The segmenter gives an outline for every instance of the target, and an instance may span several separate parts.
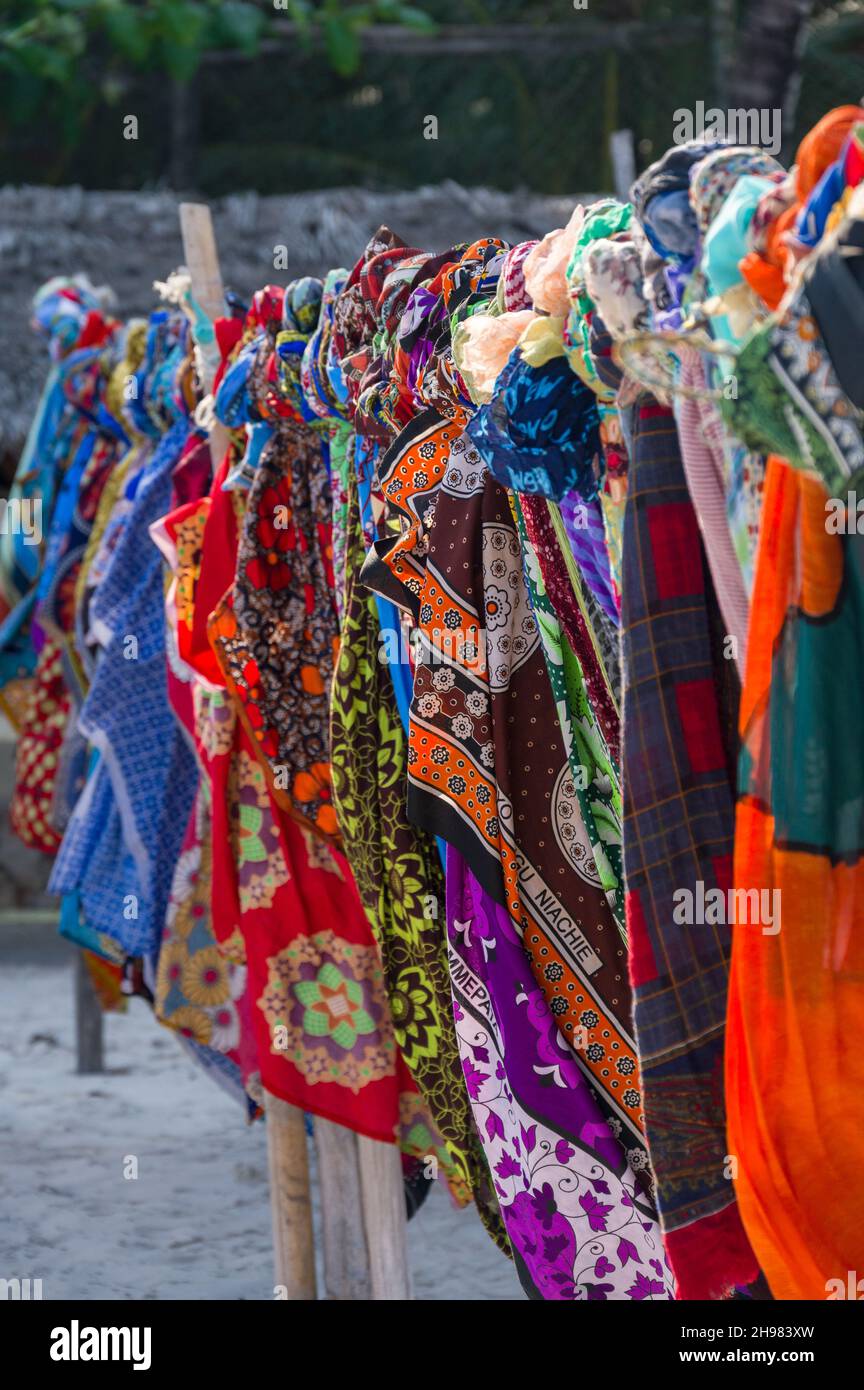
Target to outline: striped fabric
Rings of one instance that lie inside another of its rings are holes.
[[[735,640],[730,653],[743,674],[749,614],[749,602],[743,574],[735,549],[728,522],[727,497],[723,444],[723,424],[713,401],[676,396],[675,413],[688,490],[697,516],[718,602],[727,633]],[[704,367],[697,352],[686,350],[682,356],[680,382],[682,386],[705,390],[706,385]]]

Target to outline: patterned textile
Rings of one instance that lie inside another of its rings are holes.
[[[573,371],[604,401],[613,400],[615,393],[598,375],[593,358],[590,329],[595,307],[587,282],[587,266],[589,253],[595,243],[626,232],[630,225],[633,212],[631,205],[614,199],[601,199],[588,206],[566,269],[567,290],[571,308],[564,325],[564,350]]]
[[[742,741],[735,851],[735,888],[748,896],[746,909],[734,932],[726,1064],[729,1152],[738,1156],[736,1189],[745,1227],[776,1299],[819,1299],[846,1296],[848,1270],[860,1272],[864,1235],[860,1181],[863,1142],[860,1102],[864,1080],[864,883],[862,877],[864,748],[860,713],[864,696],[864,572],[861,537],[834,535],[825,530],[825,486],[772,456],[768,468],[740,725]]]
[[[574,492],[569,492],[560,501],[559,506],[574,557],[577,561],[585,582],[594,594],[607,617],[617,628],[619,619],[606,542],[606,533],[599,500],[595,498],[587,502]]]
[[[733,638],[732,656],[741,672],[745,659],[749,610],[748,597],[728,524],[725,467],[722,422],[712,401],[686,397],[676,397],[675,414],[680,447],[688,488],[698,521],[717,599],[729,636]],[[695,351],[685,350],[682,354],[680,385],[702,392],[707,388],[701,359]]]
[[[220,953],[212,930],[210,909],[212,850],[209,804],[205,785],[198,792],[174,873],[166,915],[154,992],[154,1011],[161,1022],[201,1045],[215,1049],[240,1064],[241,1022],[239,1007],[245,994],[246,968],[227,959]]]
[[[853,404],[842,388],[803,287],[797,293],[779,318],[770,319],[751,336],[736,360],[738,400],[719,402],[729,428],[754,449],[777,452],[796,466],[818,474],[832,497],[845,498],[848,490],[855,491],[864,480],[864,412]]]
[[[119,324],[103,316],[92,287],[80,280],[53,279],[42,286],[33,298],[33,322],[46,340],[53,363],[9,493],[12,506],[40,504],[46,535],[53,512],[55,495],[63,474],[93,422],[93,408],[101,380],[98,359],[111,344]],[[30,544],[23,530],[0,533],[0,589],[11,607],[25,596],[38,576],[42,560],[41,547]]]
[[[498,377],[490,405],[481,406],[467,425],[467,432],[487,467],[503,485],[525,493],[537,493],[556,500],[574,488],[587,495],[594,490],[593,462],[600,449],[598,413],[593,392],[573,373],[564,357],[555,357],[537,369],[524,362],[517,346]]]
[[[213,841],[209,781],[200,774],[195,799],[173,876],[153,989],[154,1011],[158,1019],[190,1042],[196,1060],[207,1066],[214,1062],[214,1053],[226,1058],[244,1079],[256,1069],[250,1033],[246,967],[223,956],[214,935],[211,910]],[[195,590],[201,567],[203,541],[209,497],[195,496],[150,527],[150,534],[164,555],[174,577],[165,594],[169,697],[176,718],[192,744],[196,735],[194,671],[185,659],[189,653]],[[175,498],[192,480],[180,462],[173,474]],[[205,469],[198,471],[193,493],[210,486],[209,448]],[[194,460],[199,453],[198,441],[191,437],[182,457]]]
[[[36,631],[48,633],[52,648],[58,643],[62,670],[54,679],[54,699],[66,716],[58,722],[56,716],[45,720],[45,708],[32,706],[32,716],[40,726],[22,731],[19,756],[30,738],[43,739],[47,731],[53,743],[48,756],[40,761],[38,797],[50,816],[51,829],[42,847],[55,852],[84,782],[86,767],[86,743],[77,726],[81,701],[83,676],[73,641],[75,622],[75,595],[85,549],[105,486],[116,464],[122,440],[105,426],[101,433],[93,432],[66,473],[58,493],[43,569],[37,585]],[[16,792],[11,812],[13,825],[27,821],[16,806],[19,796],[27,796],[23,784]],[[37,685],[44,658],[44,647],[37,665]],[[100,418],[108,420],[103,409]]]
[[[246,991],[238,1005],[248,1023],[243,1032],[251,1047],[242,1060],[247,1086],[260,1086],[300,1108],[388,1143],[400,1135],[402,1150],[420,1158],[434,1149],[421,1099],[398,1053],[380,958],[346,860],[327,842],[288,813],[276,800],[262,744],[253,739],[217,667],[195,634],[213,595],[224,594],[231,584],[238,553],[237,493],[225,493],[221,486],[232,459],[228,453],[210,488],[200,563],[190,572],[194,588],[188,664],[201,678],[196,687],[196,744],[210,791],[213,847],[210,906],[213,932],[227,961],[246,969]],[[217,613],[210,618],[211,630],[222,620]],[[254,493],[248,494],[248,509],[256,506]]]
[[[347,857],[382,957],[398,1047],[418,1086],[440,1137],[439,1159],[452,1191],[464,1203],[474,1195],[494,1234],[504,1241],[501,1224],[459,1069],[459,1058],[452,1018],[449,979],[443,930],[444,880],[432,838],[410,825],[405,811],[406,742],[388,669],[382,664],[376,598],[360,587],[357,575],[365,552],[356,476],[349,479],[347,573],[342,641],[333,684],[331,726],[334,796]]]
[[[12,727],[17,733],[21,729],[29,707],[35,683],[33,675],[24,675],[10,679],[0,691],[0,708]]]
[[[603,735],[612,757],[618,761],[620,742],[620,718],[612,687],[618,664],[610,659],[610,654],[601,650],[598,635],[602,634],[602,625],[591,623],[592,614],[580,602],[580,597],[588,599],[581,582],[581,574],[574,563],[568,563],[566,540],[560,518],[555,516],[555,506],[542,499],[521,496],[520,508],[528,538],[537,556],[547,593],[569,644],[578,661],[593,710],[603,730]]]
[[[121,966],[85,949],[82,956],[93,988],[96,995],[102,1012],[126,1012],[128,1005],[127,997],[122,993],[123,970]]]
[[[729,194],[744,175],[777,176],[782,177],[784,170],[774,157],[755,146],[714,150],[692,167],[690,175],[690,202],[695,212],[700,232],[704,235],[720,211]]]
[[[38,658],[33,686],[20,729],[16,748],[15,787],[10,810],[12,828],[24,844],[50,854],[56,853],[61,838],[52,824],[51,813],[55,774],[70,707],[70,699],[63,677],[60,650],[56,642],[46,637]]]
[[[617,340],[630,332],[643,330],[648,326],[649,312],[644,293],[641,260],[635,243],[626,235],[617,235],[613,238],[600,237],[590,243],[586,251],[584,259],[585,288],[595,310],[613,338]]]
[[[319,440],[306,426],[283,420],[263,452],[249,493],[233,588],[214,614],[210,634],[231,693],[250,732],[260,748],[275,800],[304,824],[338,844],[339,832],[332,801],[329,755],[329,693],[338,638],[336,611],[333,596],[331,486]]]
[[[649,1143],[667,1252],[683,1298],[719,1297],[733,1284],[749,1282],[757,1273],[725,1170],[726,1142],[722,1076],[730,934],[724,913],[719,924],[681,924],[674,914],[679,890],[723,893],[731,886],[733,819],[730,774],[721,730],[709,633],[708,603],[699,531],[687,490],[672,412],[643,397],[638,409],[624,532],[622,625],[625,681],[623,734],[624,804],[624,858],[630,963]]]
[[[329,454],[332,495],[331,509],[332,525],[332,547],[335,603],[340,629],[344,614],[343,608],[347,584],[346,555],[348,543],[349,482],[353,461],[354,436],[347,425],[337,424],[330,435]]]
[[[394,1142],[402,1110],[414,1091],[398,1054],[380,960],[345,860],[276,805],[258,754],[240,720],[218,691],[202,701],[199,727],[212,790],[214,856],[211,901],[213,929],[227,959],[248,969],[249,1018],[261,1082],[266,1090],[299,1107],[385,1142]],[[429,1152],[426,1129],[418,1135],[419,1155]]]
[[[452,444],[461,435],[468,417],[464,411],[457,411],[451,419],[442,418],[435,410],[427,409],[415,417],[385,452],[379,463],[381,490],[388,506],[403,518],[403,529],[397,537],[375,540],[360,574],[363,582],[417,619],[419,612],[419,597],[425,577],[425,553],[429,529],[434,521],[436,496],[447,468]],[[476,469],[481,468],[481,460],[475,450]]]
[[[101,366],[113,350],[116,323],[101,316],[91,287],[83,281],[53,280],[41,288],[33,299],[34,324],[46,336],[54,363],[13,480],[8,506],[21,509],[22,526],[2,527],[0,552],[0,688],[33,674],[45,628],[56,638],[70,627],[71,575],[79,557],[75,549],[78,499],[82,476],[90,482],[93,471],[112,465],[116,435],[123,434],[100,405],[106,383]],[[39,794],[48,806],[53,800],[57,761],[42,764],[45,785]],[[42,847],[50,850],[57,842],[52,829]],[[11,697],[3,704],[15,706],[14,684]]]
[[[641,1105],[635,1047],[630,1036],[626,952],[607,904],[580,809],[523,575],[521,550],[505,493],[481,465],[467,437],[453,442],[446,478],[438,493],[419,613],[421,634],[410,729],[408,811],[412,819],[459,849],[483,888],[509,911],[523,938],[537,977],[565,1039],[585,1041],[574,1054],[635,1149],[641,1145]]]
[[[90,605],[131,508],[136,487],[154,447],[151,441],[136,445],[120,459],[105,481],[76,579],[74,599],[75,650],[85,672],[91,675],[98,645],[90,630]]]
[[[613,762],[588,696],[582,672],[546,592],[541,564],[526,531],[521,499],[516,497],[514,507],[524,559],[526,584],[541,641],[562,735],[567,753],[581,821],[590,844],[598,877],[622,937],[625,941],[621,833],[622,813],[619,772]],[[554,565],[558,554],[551,558]]]
[[[92,605],[93,616],[104,636],[104,649],[79,718],[80,729],[102,756],[71,816],[51,877],[50,892],[79,892],[85,920],[90,930],[112,937],[128,954],[156,957],[173,873],[194,796],[197,778],[193,754],[172,715],[168,700],[165,654],[165,614],[161,561],[148,536],[149,524],[166,511],[171,492],[171,474],[188,432],[188,424],[180,421],[168,432],[152,457]]]
[[[447,923],[454,1011],[466,1085],[486,1153],[520,1278],[529,1295],[547,1300],[668,1299],[674,1296],[656,1219],[631,1170],[645,1158],[640,1148],[626,1151],[627,1137],[619,1121],[607,1119],[594,1091],[561,1035],[547,1001],[526,964],[522,937],[507,911],[485,893],[453,846],[447,851]]]

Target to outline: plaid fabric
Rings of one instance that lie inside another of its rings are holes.
[[[726,925],[678,925],[674,919],[677,889],[697,893],[730,888],[734,824],[732,786],[718,710],[709,625],[709,595],[697,521],[688,495],[673,414],[645,397],[637,410],[624,530],[622,634],[624,673],[624,854],[627,919],[637,1038],[642,1067],[646,1124],[667,1250],[683,1297],[711,1297],[756,1275],[755,1265],[739,1219],[725,1161],[727,1151],[722,1077],[730,932]]]

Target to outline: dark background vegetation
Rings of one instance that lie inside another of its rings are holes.
[[[268,194],[349,184],[406,188],[453,178],[467,186],[524,187],[550,193],[594,191],[612,186],[607,136],[622,126],[633,130],[640,166],[669,146],[675,108],[707,105],[785,105],[784,150],[788,158],[801,134],[829,107],[864,94],[864,0],[829,5],[812,0],[588,0],[587,10],[574,10],[572,0],[425,0],[410,5],[321,0],[121,0],[0,0],[0,182],[66,184],[105,189],[180,188],[214,196],[247,188]],[[138,116],[139,139],[123,139],[123,117]],[[427,114],[438,119],[438,140],[422,138]]]

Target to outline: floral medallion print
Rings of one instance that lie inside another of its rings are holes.
[[[211,760],[229,753],[234,744],[236,716],[235,710],[223,691],[210,689],[197,682],[193,688],[196,733],[206,759]]]
[[[304,1006],[302,1026],[305,1033],[314,1037],[329,1037],[338,1047],[348,1051],[353,1050],[359,1037],[365,1037],[375,1032],[375,1023],[365,1008],[363,988],[357,981],[347,977],[330,961],[321,966],[313,979],[302,980],[293,986],[293,994]]]
[[[258,1002],[265,1015],[275,1052],[283,1052],[310,1085],[323,1081],[339,1084],[357,1094],[363,1087],[393,1072],[396,1049],[391,1022],[380,1002],[381,965],[375,948],[348,943],[328,929],[309,938],[299,938],[268,960],[269,975],[265,992]]]
[[[232,766],[229,804],[231,821],[231,834],[237,873],[237,885],[241,911],[270,907],[280,886],[288,881],[289,873],[281,846],[278,827],[274,819],[265,773],[259,763],[241,748]]]
[[[229,1054],[240,1044],[240,1021],[237,1002],[246,989],[246,968],[227,959],[217,945],[212,930],[210,908],[212,846],[207,798],[203,786],[199,790],[181,853],[174,872],[158,966],[154,1002],[155,1011],[161,1022],[199,1043]]]

